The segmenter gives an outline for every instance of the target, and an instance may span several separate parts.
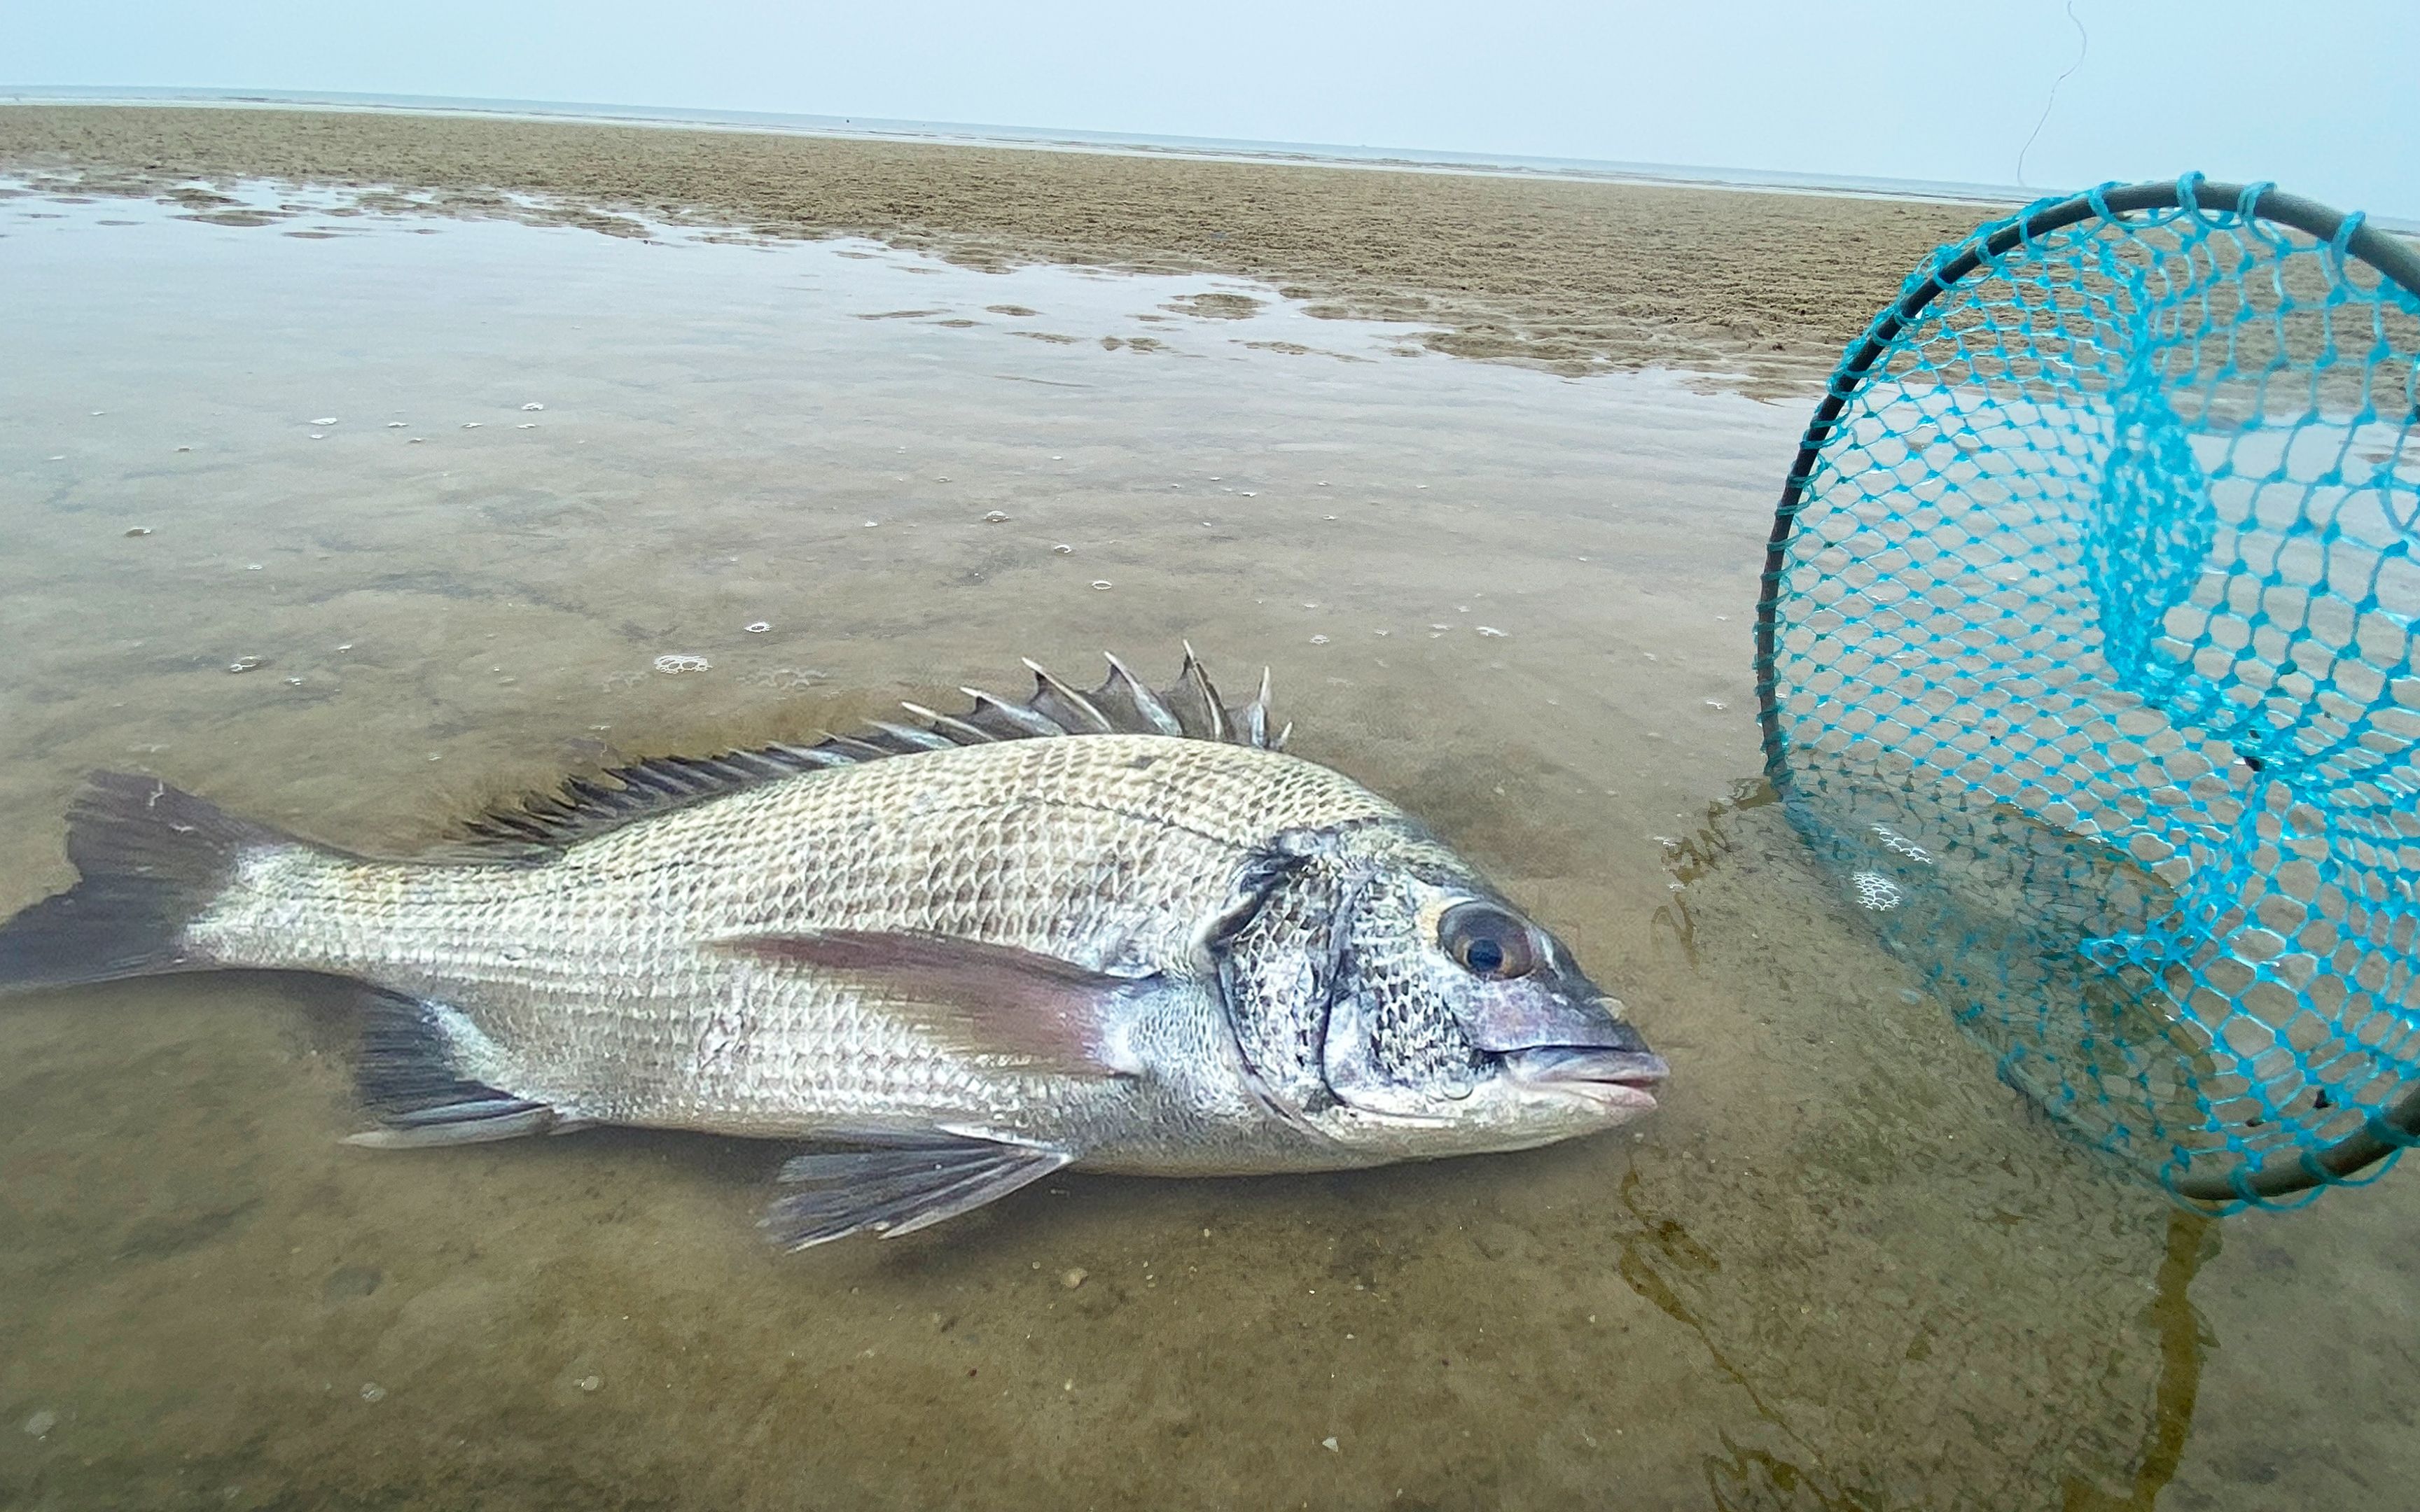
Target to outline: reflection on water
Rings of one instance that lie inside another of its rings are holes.
[[[25,197],[0,203],[0,910],[66,884],[58,816],[85,769],[138,766],[304,834],[374,849],[424,841],[487,800],[617,756],[806,733],[964,681],[1004,681],[1024,654],[1078,671],[1105,646],[1154,670],[1187,637],[1229,674],[1269,662],[1296,745],[1405,802],[1573,945],[1676,1066],[1663,1111],[1634,1130],[1531,1154],[1332,1177],[1192,1182],[1068,1178],[912,1238],[776,1256],[752,1223],[778,1151],[743,1142],[615,1132],[415,1155],[353,1150],[342,1016],[316,987],[267,978],[173,980],[12,1003],[0,1012],[0,1502],[36,1505],[1593,1505],[1782,1508],[2146,1506],[2179,1466],[2203,1352],[2185,1288],[2218,1233],[2112,1177],[2025,1109],[1828,885],[1775,806],[1724,802],[1757,760],[1745,633],[1767,512],[1801,416],[1646,375],[1587,380],[1396,355],[1394,331],[1308,318],[1272,291],[1211,279],[975,273],[850,244],[770,248],[344,216],[289,233]],[[1666,840],[1692,836],[1685,888],[1665,868]]]
[[[1999,1074],[2085,1141],[2142,1174],[2178,1175],[2189,1150],[2225,1142],[2209,1111],[2222,1082],[2209,1032],[2176,1010],[2159,977],[2123,950],[2180,910],[2175,889],[2106,840],[2053,827],[1987,791],[1957,791],[1925,771],[1863,769],[1854,760],[1794,751],[1786,801],[1798,831],[1857,904],[1876,935],[1993,1056]]]

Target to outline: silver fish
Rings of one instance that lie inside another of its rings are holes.
[[[800,1248],[864,1230],[904,1234],[991,1201],[1067,1165],[1168,1176],[1316,1170],[1536,1146],[1603,1129],[1646,1112],[1667,1070],[1564,948],[1404,812],[1338,772],[1282,752],[1267,694],[1228,708],[1189,650],[1175,686],[1155,692],[1114,659],[1101,687],[1082,692],[1043,672],[1021,703],[969,689],[974,706],[797,747],[644,762],[483,818],[461,851],[401,860],[352,855],[238,820],[154,779],[98,773],[71,811],[67,848],[83,880],[0,926],[0,988],[55,986],[167,972],[234,968],[314,972],[357,981],[365,1018],[358,1089],[377,1125],[350,1142],[386,1148],[468,1143],[611,1124],[840,1144],[789,1160],[765,1225],[777,1243]]]

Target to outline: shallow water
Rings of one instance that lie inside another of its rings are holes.
[[[2397,1180],[2300,1214],[2203,1223],[2074,1150],[1996,1081],[1742,781],[1758,768],[1746,631],[1771,501],[1805,416],[1668,374],[1562,378],[1411,353],[1401,329],[1311,318],[1268,290],[1216,279],[977,272],[850,242],[778,247],[367,214],[312,200],[268,226],[27,195],[0,202],[0,912],[66,885],[58,815],[87,768],[150,770],[238,810],[366,850],[414,845],[481,805],[616,757],[809,733],[968,682],[1016,688],[1019,655],[1088,677],[1101,647],[1163,673],[1187,637],[1234,691],[1268,663],[1296,746],[1404,801],[1568,938],[1677,1068],[1663,1108],[1643,1125],[1544,1152],[1333,1177],[1186,1182],[1070,1177],[919,1236],[775,1256],[752,1224],[778,1150],[744,1142],[623,1133],[412,1155],[350,1149],[346,1026],[315,990],[266,978],[194,979],[11,1002],[0,1015],[0,1504],[573,1506],[1652,1506],[1757,1508],[2319,1506],[2408,1482],[2412,1201]]]

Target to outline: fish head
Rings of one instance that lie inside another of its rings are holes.
[[[1373,1160],[1525,1149],[1598,1131],[1646,1114],[1668,1069],[1623,1015],[1622,1005],[1587,978],[1568,948],[1424,833],[1383,831],[1354,836],[1277,882],[1255,921],[1276,926],[1237,939],[1245,969],[1225,974],[1246,1056],[1292,1117]]]

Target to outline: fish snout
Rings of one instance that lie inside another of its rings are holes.
[[[1537,1089],[1576,1096],[1612,1110],[1624,1109],[1643,1112],[1655,1106],[1652,1091],[1669,1076],[1668,1063],[1649,1049],[1633,1030],[1627,1047],[1567,1045],[1538,1046],[1508,1053],[1504,1058],[1508,1070],[1517,1081]]]

